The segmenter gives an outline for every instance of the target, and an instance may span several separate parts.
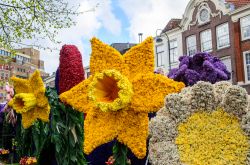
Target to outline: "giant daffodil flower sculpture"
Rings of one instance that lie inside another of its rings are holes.
[[[8,104],[18,113],[22,114],[22,124],[25,129],[30,127],[37,119],[39,119],[45,122],[48,122],[49,120],[50,107],[48,101],[47,97],[45,95],[45,88],[41,77],[39,71],[35,71],[32,76],[28,79],[23,79],[15,77],[12,77],[11,80],[13,81],[14,87],[16,93],[14,97]]]
[[[95,38],[91,39],[92,51],[90,65],[90,70],[93,76],[90,77],[69,90],[60,95],[60,100],[74,107],[77,110],[87,114],[84,124],[84,152],[87,154],[91,153],[95,148],[116,138],[120,142],[128,146],[135,155],[139,158],[143,158],[146,154],[146,141],[148,134],[148,113],[157,111],[159,107],[163,106],[164,97],[170,93],[178,92],[184,87],[183,83],[176,82],[164,76],[153,74],[154,70],[153,39],[150,37],[140,44],[132,48],[122,56],[117,50]]]

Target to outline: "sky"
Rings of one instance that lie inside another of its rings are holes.
[[[59,51],[63,44],[72,44],[77,46],[81,53],[84,67],[89,65],[89,61],[91,52],[90,40],[92,37],[96,37],[108,44],[115,43],[138,43],[138,33],[143,33],[143,39],[149,36],[156,36],[156,29],[163,29],[171,18],[181,18],[189,1],[190,0],[75,0],[74,3],[80,4],[79,11],[84,13],[75,18],[76,26],[66,29],[60,30],[56,40],[61,41],[61,44],[56,45],[50,42],[44,43],[46,45],[44,46],[55,47],[59,50],[50,51],[48,50],[41,50],[41,59],[45,61],[45,71],[51,74],[51,73],[55,72],[59,64]]]

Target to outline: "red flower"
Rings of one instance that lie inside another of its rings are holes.
[[[75,45],[64,45],[61,50],[60,53],[60,58],[59,71],[60,69],[59,76],[59,94],[60,94],[70,89],[85,79],[84,76],[84,71],[82,63],[82,58],[81,54]]]

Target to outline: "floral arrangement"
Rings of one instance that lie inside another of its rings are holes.
[[[34,157],[25,157],[21,158],[21,159],[19,163],[21,165],[33,165],[37,164],[37,159]]]
[[[175,81],[179,81],[184,82],[186,86],[191,86],[195,84],[196,82],[201,81],[206,81],[211,83],[215,83],[219,81],[228,80],[230,79],[231,75],[231,73],[227,70],[225,65],[220,61],[220,59],[205,52],[201,53],[198,53],[193,56],[182,56],[179,58],[180,64],[179,63],[179,68],[175,68],[173,69],[169,72],[168,77],[174,79]]]
[[[234,164],[241,165],[250,164],[250,159],[249,155],[250,149],[249,139],[250,135],[250,115],[249,106],[250,104],[248,94],[244,88],[236,86],[224,81],[213,84],[201,81],[194,85],[195,86],[185,88],[178,94],[171,94],[166,97],[165,107],[158,111],[156,117],[152,119],[149,126],[150,130],[149,155],[150,162],[154,165],[193,164],[205,164],[209,165],[220,164]]]
[[[117,50],[95,38],[91,39],[92,52],[90,62],[90,68],[92,75],[88,78],[69,90],[60,95],[61,100],[81,112],[87,113],[84,123],[84,152],[89,155],[95,148],[116,138],[120,143],[127,145],[138,158],[144,158],[146,154],[146,141],[148,134],[148,112],[156,112],[162,106],[165,95],[180,91],[184,86],[184,84],[154,73],[153,39],[149,36],[145,41],[138,45],[133,47],[122,56]]]
[[[84,71],[82,63],[81,53],[79,51],[76,46],[72,45],[64,45],[60,51],[60,55],[59,74],[59,93],[62,93],[68,90],[79,83],[83,80],[84,80]]]
[[[29,128],[37,119],[41,119],[42,121],[47,122],[49,121],[50,106],[49,106],[47,97],[45,95],[45,88],[39,71],[35,71],[31,77],[28,80],[15,77],[12,77],[11,80],[13,81],[15,90],[16,93],[14,97],[8,104],[10,106],[18,113],[22,114],[22,124],[25,129]]]
[[[5,155],[9,154],[9,150],[4,149],[0,149],[0,155]]]

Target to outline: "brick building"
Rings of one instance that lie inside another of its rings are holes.
[[[169,28],[164,32],[163,30],[161,36],[167,35],[172,30],[177,28],[180,30],[182,41],[178,47],[182,47],[182,54],[176,54],[176,58],[182,55],[187,55],[191,56],[197,52],[208,52],[221,59],[228,69],[232,73],[232,77],[231,81],[235,84],[241,85],[247,89],[250,94],[250,0],[244,0],[190,0],[186,8],[182,18],[178,25],[173,26],[173,28]],[[156,51],[156,62],[158,57]],[[167,48],[167,44],[163,44]]]
[[[232,21],[233,21],[234,39],[234,45],[235,51],[234,49],[235,61],[236,74],[237,82],[238,84],[244,86],[250,93],[250,2],[248,2],[249,4],[239,7],[231,13]]]

